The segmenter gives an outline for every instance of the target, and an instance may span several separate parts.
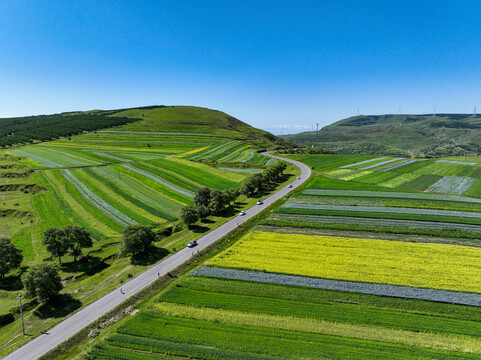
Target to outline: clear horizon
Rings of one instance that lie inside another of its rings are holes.
[[[481,109],[481,93],[477,83],[481,68],[481,31],[477,21],[481,12],[481,3],[475,1],[439,2],[348,1],[337,3],[314,1],[248,1],[238,2],[210,1],[143,1],[89,1],[49,1],[37,2],[17,1],[0,5],[0,48],[4,55],[0,59],[0,117],[35,115],[80,110],[124,108],[152,105],[192,105],[220,110],[256,127],[285,129],[285,133],[311,130],[318,122],[320,128],[341,119],[359,114],[430,114],[436,109],[436,113],[472,113],[475,106]]]

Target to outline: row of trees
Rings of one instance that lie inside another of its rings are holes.
[[[262,174],[255,174],[245,180],[240,190],[238,189],[228,189],[223,191],[211,189],[207,187],[203,187],[197,190],[194,199],[194,206],[186,206],[181,209],[181,220],[188,228],[200,219],[204,219],[213,214],[218,215],[224,213],[235,201],[240,194],[250,197],[257,195],[272,185],[282,180],[283,173],[287,166],[284,162],[280,162],[268,167]]]
[[[211,189],[207,187],[198,188],[194,198],[194,206],[186,206],[181,209],[181,219],[185,225],[189,227],[200,219],[206,219],[209,215],[214,214],[218,215],[224,213],[238,197],[241,192],[237,189],[228,189],[223,191],[219,190]]]
[[[283,172],[286,168],[286,164],[282,162],[277,163],[268,167],[264,172],[259,174],[255,174],[245,180],[241,188],[240,192],[247,197],[251,197],[257,195],[263,191],[271,186],[272,184],[277,183],[282,180]]]

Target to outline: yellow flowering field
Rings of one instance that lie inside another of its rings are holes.
[[[409,286],[481,293],[481,249],[454,245],[432,244],[365,239],[259,232],[252,232],[224,252],[209,260],[208,265],[223,267],[245,269],[333,279]]]

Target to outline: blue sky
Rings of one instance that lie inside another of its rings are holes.
[[[481,48],[481,1],[320,1],[265,1],[259,0],[185,1],[181,0],[133,1],[70,0],[60,1],[6,1],[0,1],[0,117],[5,117],[79,110],[120,108],[157,104],[202,106],[224,111],[256,127],[284,129],[275,131],[286,133],[308,129],[317,122],[322,126],[358,113],[365,114],[399,113],[431,113],[436,106],[436,112],[471,112],[476,105],[481,113]]]

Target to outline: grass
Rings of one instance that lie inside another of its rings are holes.
[[[477,260],[481,253],[481,249],[448,245],[412,243],[364,239],[253,232],[231,247],[226,253],[219,255],[207,263],[211,265],[223,267],[245,269],[344,280],[419,287],[471,292],[480,292],[481,280],[477,275],[481,266]]]

